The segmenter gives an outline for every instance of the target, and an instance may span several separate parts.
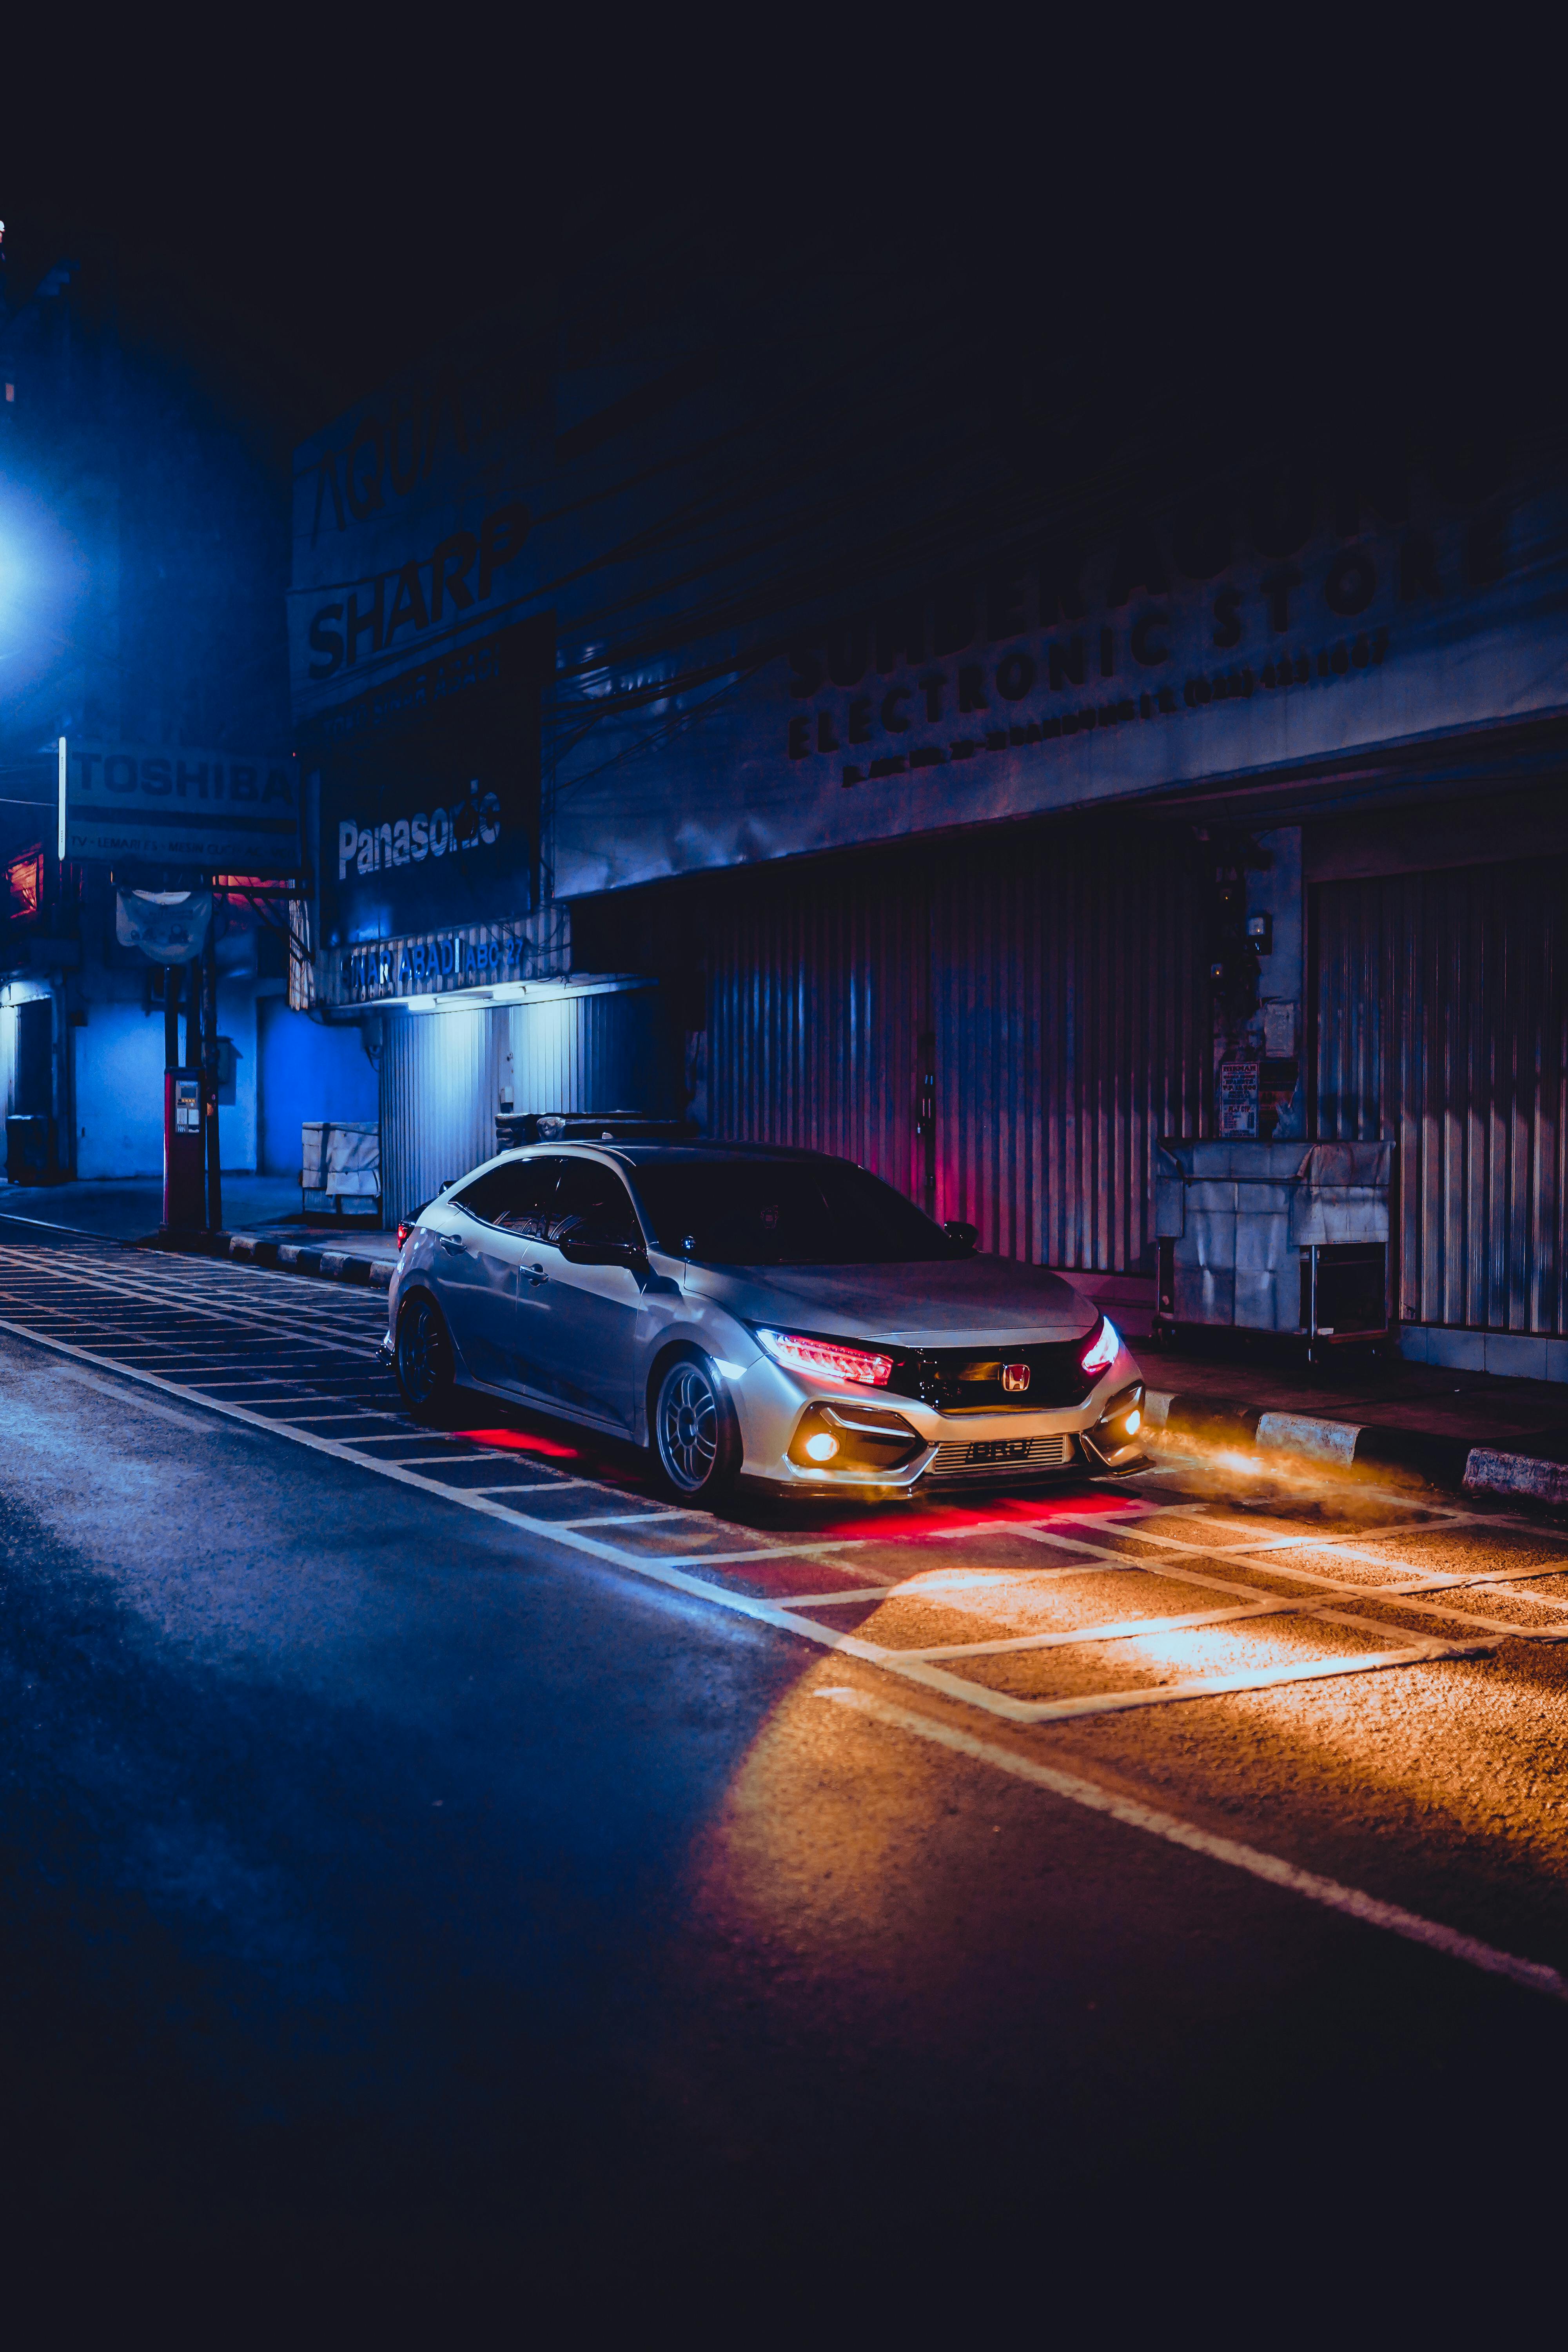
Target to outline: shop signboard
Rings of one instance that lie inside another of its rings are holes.
[[[300,761],[319,811],[321,938],[326,950],[525,917],[535,904],[538,823],[539,679],[537,635],[524,627],[501,632],[409,670],[326,714],[302,732]]]
[[[437,664],[504,624],[537,590],[537,485],[551,470],[553,423],[549,325],[519,314],[482,330],[367,397],[300,447],[295,462],[289,632],[295,718],[303,725],[413,666]]]
[[[596,681],[604,710],[562,711],[552,840],[556,888],[575,895],[690,872],[1117,801],[1418,746],[1472,730],[1568,713],[1568,489],[1521,483],[1477,497],[1415,480],[1394,520],[1365,501],[1341,515],[1308,484],[1297,516],[1222,509],[1204,536],[1177,516],[1138,522],[1087,551],[1037,540],[997,546],[961,576],[819,612],[764,641],[710,642],[669,657],[672,689],[649,717],[649,664]]]
[[[187,747],[158,748],[121,741],[68,738],[64,854],[69,862],[292,878],[300,871],[300,802],[296,765],[289,755],[249,754]]]
[[[445,997],[458,995],[469,1003],[500,992],[503,1002],[521,994],[521,985],[563,977],[571,968],[570,909],[557,905],[525,919],[501,923],[458,926],[338,947],[321,954],[317,966],[317,1003],[337,1009],[408,1003],[429,1009]]]

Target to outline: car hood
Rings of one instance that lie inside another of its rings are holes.
[[[690,1268],[689,1281],[744,1322],[795,1327],[832,1336],[888,1341],[916,1348],[1063,1341],[1086,1334],[1097,1321],[1097,1310],[1058,1276],[998,1257],[978,1255],[962,1259],[913,1264],[742,1269]]]

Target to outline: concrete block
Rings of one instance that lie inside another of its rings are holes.
[[[1400,1355],[1406,1360],[1424,1362],[1428,1360],[1428,1327],[1417,1324],[1406,1324],[1398,1327],[1398,1344]]]
[[[1347,1465],[1352,1463],[1359,1426],[1313,1416],[1266,1411],[1258,1421],[1255,1442],[1259,1447],[1301,1454]]]
[[[1547,1379],[1552,1381],[1568,1382],[1568,1339],[1549,1339],[1546,1343],[1547,1352]]]
[[[1428,1326],[1426,1361],[1460,1370],[1485,1370],[1485,1334],[1437,1326]]]
[[[1523,1494],[1553,1504],[1568,1503],[1568,1465],[1482,1448],[1472,1448],[1468,1458],[1463,1481],[1466,1490]]]
[[[1485,1369],[1490,1373],[1515,1378],[1524,1378],[1544,1381],[1547,1376],[1547,1343],[1545,1339],[1530,1335],[1487,1333],[1485,1337]]]

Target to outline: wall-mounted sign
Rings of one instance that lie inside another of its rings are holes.
[[[295,765],[288,755],[247,755],[183,747],[159,750],[140,745],[68,739],[64,856],[79,863],[133,864],[291,878],[299,873],[300,855],[299,795]]]
[[[523,920],[498,925],[458,927],[325,950],[317,959],[317,1003],[341,1009],[415,999],[434,999],[466,992],[478,998],[501,985],[564,977],[571,963],[570,910],[558,904]]]
[[[669,656],[669,670],[701,682],[650,702],[640,671],[606,669],[595,686],[603,707],[563,713],[569,746],[556,764],[552,860],[557,889],[573,896],[692,871],[1097,803],[1402,745],[1568,710],[1568,489],[1552,480],[1489,486],[1485,496],[1415,478],[1394,493],[1338,501],[1307,478],[1274,502],[1218,501],[1202,533],[1179,514],[1136,520],[1096,549],[1033,541],[982,552],[964,574],[780,630],[785,647],[708,643]]]
[[[554,415],[549,368],[553,322],[522,310],[458,340],[446,354],[374,393],[300,448],[296,457],[289,634],[295,714],[301,721],[415,663],[439,661],[506,619],[518,600],[537,593],[536,511],[551,469]]]
[[[508,631],[407,672],[330,713],[309,730],[300,760],[319,795],[321,905],[323,945],[331,948],[523,917],[533,908],[537,861],[540,662],[537,633],[523,628]]]

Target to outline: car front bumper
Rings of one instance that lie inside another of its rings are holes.
[[[730,1381],[744,1442],[743,1475],[778,1492],[899,1494],[1056,1475],[1113,1473],[1140,1461],[1143,1381],[1133,1359],[1124,1350],[1087,1400],[1071,1408],[943,1412],[913,1399],[842,1383],[808,1381],[765,1359]],[[805,1440],[818,1434],[836,1438],[839,1450],[830,1461],[806,1460]]]

